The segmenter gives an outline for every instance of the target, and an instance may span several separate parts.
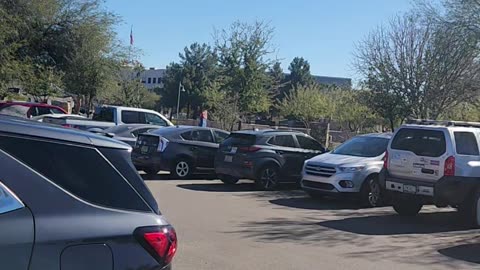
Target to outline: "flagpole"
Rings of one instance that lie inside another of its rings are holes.
[[[133,38],[133,25],[131,25],[130,40],[129,52],[128,59],[129,57],[129,61],[133,66],[132,54]]]

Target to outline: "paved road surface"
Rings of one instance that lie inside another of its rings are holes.
[[[256,269],[260,270],[313,269],[362,269],[366,270],[407,269],[471,269],[480,268],[480,245],[478,239],[479,231],[466,228],[458,223],[456,213],[449,210],[439,211],[431,206],[423,210],[421,215],[413,219],[402,218],[393,214],[392,208],[357,209],[355,205],[328,200],[320,201],[311,200],[300,191],[291,191],[287,190],[271,192],[254,191],[253,186],[247,182],[238,184],[232,188],[225,186],[218,181],[200,180],[177,181],[168,179],[168,175],[158,175],[147,182],[158,202],[163,213],[176,228],[179,238],[179,249],[174,262],[174,270],[219,270]]]

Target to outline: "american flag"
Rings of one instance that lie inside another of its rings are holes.
[[[132,47],[134,43],[133,30],[133,26],[131,27],[130,38],[130,44]]]

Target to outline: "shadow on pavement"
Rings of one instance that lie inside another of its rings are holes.
[[[427,213],[421,214],[415,217],[403,217],[395,214],[391,215],[371,216],[365,216],[348,218],[337,220],[324,221],[319,223],[320,226],[351,233],[365,235],[393,235],[416,234],[427,234],[447,232],[462,231],[471,229],[470,227],[460,223],[457,212],[438,212],[436,213]]]
[[[224,184],[219,181],[219,183],[197,184],[180,184],[176,186],[185,189],[197,191],[218,192],[238,192],[255,191],[256,189],[254,184],[252,183],[242,183],[234,185],[228,185]]]
[[[356,205],[352,202],[338,200],[325,198],[326,199],[316,200],[309,197],[292,197],[290,198],[282,198],[270,200],[269,202],[276,205],[294,208],[312,210],[337,210],[344,209],[355,210],[360,209],[360,206]]]
[[[473,263],[480,264],[480,244],[465,244],[463,245],[455,246],[438,250],[439,253],[443,255],[451,258],[468,262]]]
[[[214,180],[218,179],[216,175],[214,174],[196,174],[192,175],[187,179],[177,179],[173,176],[168,173],[158,173],[160,174],[152,175],[144,174],[140,174],[142,178],[146,181],[156,181],[160,180],[165,181],[174,181],[193,180]]]

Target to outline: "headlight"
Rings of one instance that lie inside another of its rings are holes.
[[[340,172],[358,172],[364,169],[365,166],[357,165],[355,166],[341,166],[338,168]]]

